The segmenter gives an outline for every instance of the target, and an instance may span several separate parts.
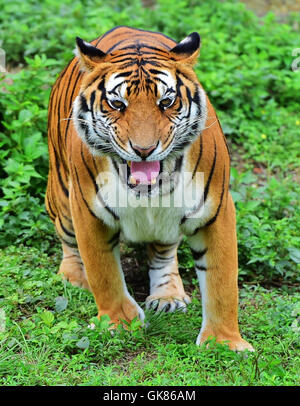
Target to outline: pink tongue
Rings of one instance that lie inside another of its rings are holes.
[[[155,179],[158,175],[160,170],[160,161],[156,161],[148,162],[144,161],[140,162],[131,161],[131,174],[138,183],[145,184],[150,184],[151,180]]]

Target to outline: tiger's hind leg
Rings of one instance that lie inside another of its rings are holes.
[[[172,312],[179,309],[185,311],[187,305],[190,301],[189,297],[185,292],[178,270],[177,251],[177,243],[168,245],[164,245],[157,243],[152,243],[147,246],[149,259],[150,295],[146,300],[146,308],[161,311]]]

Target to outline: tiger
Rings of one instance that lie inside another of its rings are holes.
[[[196,341],[197,345],[206,345],[210,338],[226,344],[234,351],[255,350],[240,336],[238,321],[238,264],[235,207],[229,190],[230,158],[227,142],[214,109],[194,70],[199,55],[201,39],[195,31],[179,42],[161,33],[124,26],[117,26],[91,42],[76,37],[75,55],[56,80],[50,95],[48,114],[49,171],[46,195],[46,208],[62,245],[62,260],[58,272],[73,285],[88,289],[92,292],[98,309],[98,318],[108,314],[112,326],[129,323],[136,318],[144,324],[145,310],[160,312],[186,311],[191,299],[186,293],[178,269],[177,249],[184,236],[191,250],[200,287],[202,306],[202,324]],[[145,244],[148,258],[150,290],[144,306],[138,304],[128,290],[120,262],[120,243],[124,241]]]

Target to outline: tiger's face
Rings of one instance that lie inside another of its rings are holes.
[[[152,50],[150,46],[133,46],[108,54],[77,38],[78,56],[87,72],[82,83],[81,91],[74,103],[73,116],[78,133],[93,153],[110,155],[119,162],[126,162],[130,168],[129,184],[153,184],[155,179],[162,170],[163,163],[172,161],[181,156],[184,150],[204,128],[206,117],[206,96],[192,68],[192,63],[197,56],[200,42],[198,34],[193,33],[171,50],[161,49]]]

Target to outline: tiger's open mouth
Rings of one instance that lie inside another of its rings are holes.
[[[127,161],[127,165],[129,168],[129,173],[127,178],[127,182],[129,186],[144,185],[156,185],[158,176],[162,171],[162,161],[149,161],[151,162],[144,161],[138,162],[132,161]]]
[[[155,196],[159,190],[159,194],[172,193],[178,182],[183,160],[183,156],[178,156],[180,157],[171,160],[149,161],[142,161],[138,162],[134,161],[127,161],[121,158],[121,162],[116,162],[113,158],[113,163],[117,172],[118,173],[123,184],[125,184],[130,190],[138,195],[142,195]]]
[[[134,161],[124,161],[127,170],[125,176],[127,183],[127,187],[132,190],[138,193],[145,194],[152,194],[153,191],[161,186],[163,181],[164,176],[163,169],[164,165],[163,161],[142,161],[138,162]]]
[[[145,194],[149,196],[155,194],[156,194],[159,189],[159,194],[164,193],[172,193],[178,182],[178,176],[182,166],[183,157],[181,156],[173,160],[171,164],[165,160],[155,161],[142,161],[138,162],[134,161],[127,161],[123,160],[123,178],[127,184],[127,187],[138,194],[145,195]]]

